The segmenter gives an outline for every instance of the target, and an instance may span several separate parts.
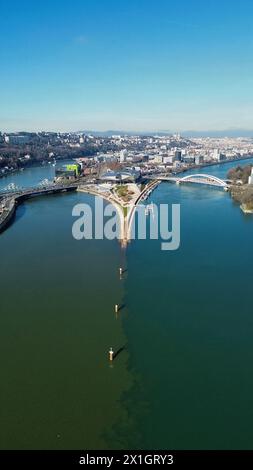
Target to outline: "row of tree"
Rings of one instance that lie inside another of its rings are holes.
[[[228,175],[228,179],[229,179],[235,182],[238,181],[242,181],[243,184],[247,184],[248,182],[249,177],[251,173],[252,167],[252,165],[248,165],[243,167],[239,166],[238,166],[229,170]]]
[[[40,163],[43,161],[49,161],[53,158],[56,158],[58,160],[69,158],[69,159],[95,155],[97,151],[96,147],[92,145],[85,145],[80,148],[71,148],[67,146],[62,145],[58,146],[39,146],[32,144],[34,145],[16,146],[8,147],[4,146],[0,147],[0,168],[3,168],[7,166],[16,169],[21,168],[28,165],[29,166]],[[25,155],[29,155],[31,159],[24,160]]]

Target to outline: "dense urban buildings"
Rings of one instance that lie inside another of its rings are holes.
[[[166,172],[181,171],[196,166],[218,163],[223,161],[243,158],[249,155],[253,155],[253,137],[225,137],[221,138],[209,137],[186,137],[179,134],[167,135],[121,135],[115,134],[107,135],[83,132],[69,133],[41,132],[36,133],[22,132],[18,133],[0,133],[0,176],[36,164],[55,164],[57,160],[76,159],[81,166],[83,175],[97,174],[102,175],[107,169],[114,170],[118,167],[132,166],[137,171],[147,172],[151,171]]]

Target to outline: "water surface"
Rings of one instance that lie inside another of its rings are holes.
[[[151,200],[156,203],[181,203],[181,248],[174,252],[162,252],[159,240],[134,241],[123,252],[116,241],[74,241],[71,233],[73,205],[79,202],[95,203],[92,197],[81,193],[52,196],[28,201],[18,208],[15,221],[0,237],[0,342],[1,364],[0,417],[0,448],[167,448],[171,449],[218,448],[252,448],[253,326],[251,302],[253,258],[252,254],[253,218],[243,214],[227,193],[208,187],[162,183],[152,195]],[[53,169],[46,167],[3,178],[0,184],[12,182],[15,176],[20,185],[30,185],[48,177]],[[206,168],[202,171],[224,177],[228,169],[235,163]],[[121,351],[111,368],[107,355],[110,346]],[[114,303],[125,304],[117,319],[114,312]],[[123,281],[119,281],[118,268],[123,265],[127,268]]]

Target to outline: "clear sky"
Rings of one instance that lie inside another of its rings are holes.
[[[172,0],[32,0],[2,0],[0,10],[0,130],[81,130],[85,129],[166,130],[172,131],[239,128],[253,129],[253,0],[247,0]]]

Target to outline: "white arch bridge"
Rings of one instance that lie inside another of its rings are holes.
[[[191,174],[193,175],[188,175],[179,179],[178,180],[177,182],[178,184],[187,182],[192,183],[207,184],[209,185],[221,187],[225,189],[228,185],[227,181],[221,179],[213,175],[203,174]]]
[[[162,181],[174,182],[177,184],[189,183],[207,185],[223,188],[224,190],[228,190],[229,180],[223,180],[213,175],[203,174],[199,174],[195,174],[187,175],[183,177],[162,176],[156,175],[153,176],[152,179],[156,179]]]

